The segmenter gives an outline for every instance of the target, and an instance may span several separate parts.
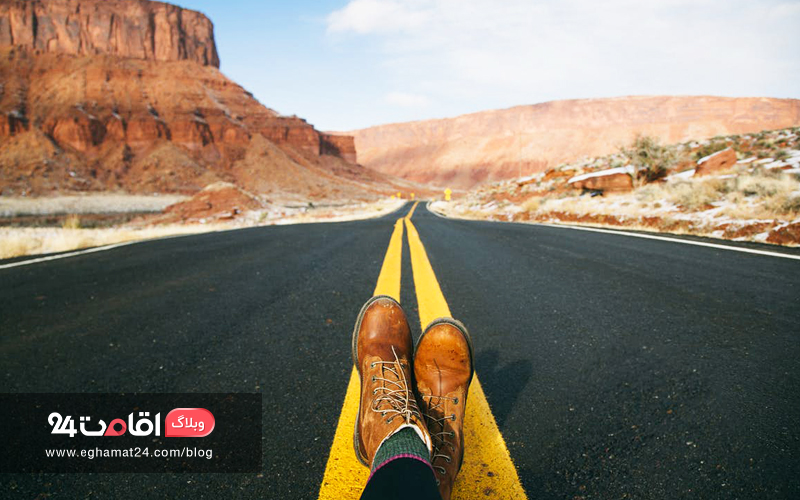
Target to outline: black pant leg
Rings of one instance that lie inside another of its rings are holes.
[[[433,471],[429,465],[419,460],[412,458],[398,458],[378,469],[372,476],[362,493],[361,500],[441,500]]]

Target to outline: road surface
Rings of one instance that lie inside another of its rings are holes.
[[[799,498],[800,489],[800,260],[556,227],[442,219],[419,204],[412,218],[453,315],[468,326],[475,342],[476,372],[523,487],[529,499],[572,498]],[[230,475],[164,474],[52,475],[0,475],[0,497],[105,498],[317,498],[351,373],[350,334],[361,304],[373,293],[396,220],[410,210],[409,204],[398,213],[379,219],[339,223],[264,227],[146,242],[52,261],[0,269],[0,373],[4,392],[259,392],[263,394],[263,473]],[[403,243],[401,300],[418,335],[420,326],[407,240]]]

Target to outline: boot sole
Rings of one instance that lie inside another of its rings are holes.
[[[359,396],[362,392],[361,381],[361,373],[357,355],[358,334],[365,313],[368,307],[378,300],[383,299],[388,299],[396,303],[400,308],[400,304],[392,297],[385,295],[380,295],[370,298],[362,307],[356,321],[352,336],[352,341],[351,350],[353,362],[359,376]],[[361,397],[359,397],[359,407],[355,423],[355,427],[353,435],[353,443],[356,456],[361,464],[369,468],[371,464],[367,462],[367,458],[362,455],[360,448],[360,441],[359,428],[361,408]]]

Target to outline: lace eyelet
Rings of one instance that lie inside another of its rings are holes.
[[[459,401],[457,397],[455,398],[454,399],[454,404],[458,404],[458,400]]]
[[[375,362],[371,363],[370,367],[373,368],[375,367],[375,363],[373,363]]]
[[[454,421],[456,421],[456,415],[454,414],[451,415],[451,420]]]

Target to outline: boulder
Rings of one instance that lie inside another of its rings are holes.
[[[737,158],[735,151],[730,148],[728,148],[703,158],[697,162],[697,166],[695,170],[694,176],[702,176],[728,170],[736,164]]]
[[[569,185],[576,189],[593,190],[598,191],[621,192],[633,190],[632,173],[632,168],[628,167],[621,167],[612,169],[605,170],[579,175],[572,178],[568,181]]]

